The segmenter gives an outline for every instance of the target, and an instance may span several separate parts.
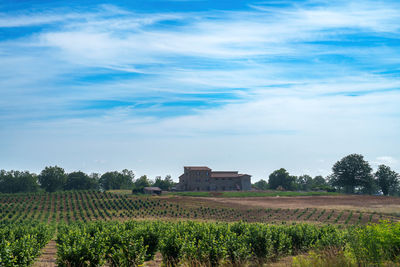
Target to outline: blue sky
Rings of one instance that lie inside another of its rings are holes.
[[[60,165],[68,171],[103,172],[110,170],[133,169],[137,175],[147,174],[151,176],[171,174],[176,179],[185,165],[205,165],[218,170],[237,170],[253,175],[253,180],[266,179],[273,170],[283,167],[293,174],[328,175],[334,162],[351,153],[362,153],[375,169],[378,164],[386,164],[400,172],[400,3],[396,1],[170,1],[118,1],[1,1],[0,9],[0,169],[14,169],[38,172],[48,165]]]

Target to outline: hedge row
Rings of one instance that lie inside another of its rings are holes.
[[[59,226],[57,241],[57,261],[60,266],[100,266],[106,263],[112,266],[138,266],[146,260],[152,259],[157,251],[161,252],[165,265],[176,265],[182,262],[212,266],[216,266],[224,263],[238,265],[251,261],[262,263],[283,256],[308,250],[314,247],[337,246],[344,246],[344,232],[333,226],[318,226],[307,224],[298,224],[287,226],[268,225],[259,223],[214,223],[192,222],[129,221],[124,223],[118,222],[108,222],[82,223]]]
[[[41,250],[53,236],[55,227],[49,226],[45,224],[32,222],[30,223],[17,223],[19,224],[3,222],[0,225],[0,266],[4,267],[13,266],[28,266],[32,264],[35,258],[39,255]]]

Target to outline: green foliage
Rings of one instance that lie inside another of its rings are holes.
[[[308,191],[312,190],[313,184],[313,178],[311,176],[307,175],[304,175],[300,176],[296,179],[297,189],[300,190],[304,191]]]
[[[361,265],[368,265],[368,263],[372,263],[375,265],[380,265],[386,262],[393,262],[400,263],[400,223],[393,223],[388,221],[384,221],[379,224],[373,224],[362,227],[358,227],[351,231],[348,240],[348,248],[357,261]]]
[[[30,192],[34,192],[38,191],[39,186],[37,183],[37,176],[34,174],[27,171],[15,171],[11,170],[11,171],[0,170],[0,193],[9,193]]]
[[[247,241],[247,237],[244,235],[233,231],[232,226],[230,230],[231,230],[231,232],[227,234],[225,241],[226,249],[226,255],[227,261],[231,264],[235,266],[242,266],[252,258],[252,254],[250,246],[248,246]]]
[[[41,249],[44,247],[54,234],[54,227],[48,226],[44,224],[34,222],[26,223],[14,223],[2,222],[0,226],[0,266],[8,267],[15,266],[30,266],[39,254]]]
[[[358,266],[351,256],[345,253],[341,248],[331,247],[326,249],[322,250],[311,251],[308,255],[302,255],[294,257],[291,266],[296,267],[331,267],[335,266],[340,267],[358,267]]]
[[[125,169],[121,171],[123,172],[116,172],[118,171],[104,173],[100,178],[99,182],[101,187],[103,190],[122,189],[128,189],[132,188],[133,184],[134,175],[132,171]]]
[[[91,224],[76,224],[67,226],[63,225],[59,227],[57,237],[57,262],[59,266],[102,266],[107,261],[111,266],[138,266],[144,262],[145,255],[147,247],[139,236],[137,231],[127,229],[124,224],[98,222]]]
[[[147,260],[151,260],[156,252],[160,251],[165,265],[174,266],[182,264],[193,266],[241,266],[255,263],[259,265],[271,260],[276,260],[281,257],[312,251],[307,257],[296,257],[293,262],[295,266],[334,266],[329,264],[343,264],[340,266],[375,266],[386,265],[393,266],[400,263],[400,223],[384,221],[380,224],[352,227],[343,229],[330,225],[321,226],[308,224],[278,225],[239,222],[233,223],[211,223],[187,221],[179,222],[145,221],[109,222],[98,222],[63,224],[58,225],[57,244],[57,265],[62,266],[139,266]],[[54,233],[54,227],[38,223],[11,223],[3,220],[0,224],[0,266],[29,266]]]
[[[269,189],[268,181],[267,183],[266,181],[262,179],[252,185],[255,188],[261,190],[265,190]]]
[[[394,195],[398,190],[399,192],[400,179],[399,181],[400,177],[396,172],[391,170],[389,166],[383,165],[379,165],[377,172],[375,174],[376,179],[378,184],[384,195],[388,195],[389,194]]]
[[[164,191],[169,191],[175,184],[172,179],[170,175],[168,175],[163,179],[162,180],[161,176],[157,176],[153,185],[151,186],[158,187]]]
[[[291,190],[295,189],[295,178],[294,176],[290,176],[288,172],[283,168],[280,169],[275,171],[269,175],[269,181],[268,181],[270,190],[271,189],[277,189],[281,187],[285,190]]]
[[[150,187],[152,184],[150,180],[148,179],[146,175],[144,175],[142,176],[134,182],[133,186],[132,193],[143,193],[144,186],[145,187]]]
[[[164,264],[168,266],[174,266],[178,265],[181,260],[183,256],[183,249],[184,239],[183,224],[177,223],[175,227],[171,227],[164,232],[160,242],[160,251],[162,255]]]
[[[86,174],[80,171],[76,172],[68,173],[67,178],[64,188],[66,190],[89,190],[98,189],[99,185],[99,181],[92,177],[90,177]]]
[[[344,189],[346,193],[355,193],[356,187],[360,187],[363,192],[368,193],[373,193],[374,186],[374,182],[373,177],[371,173],[372,169],[367,161],[365,161],[362,155],[358,154],[350,154],[339,161],[335,163],[332,169],[333,173],[331,177],[331,185]]]
[[[72,225],[70,226],[60,226],[58,230],[57,239],[57,262],[58,266],[101,266],[105,261],[105,254],[106,250],[105,241],[106,237],[102,231],[90,231],[94,229],[84,227],[83,225]]]
[[[53,166],[55,167],[45,167],[45,168],[38,177],[39,182],[41,187],[47,191],[48,192],[55,192],[55,191],[63,189],[65,183],[67,178],[67,176],[65,173],[64,169],[61,168],[57,166]]]
[[[318,175],[320,176],[315,176],[312,182],[312,189],[315,190],[322,189],[322,190],[326,188],[327,187],[327,183],[325,179],[322,176]]]
[[[283,225],[269,225],[258,223],[206,223],[189,221],[179,222],[132,221],[126,223],[112,222],[101,222],[82,224],[64,225],[59,227],[57,240],[58,248],[58,262],[60,266],[98,266],[106,262],[113,266],[136,266],[152,258],[157,249],[161,252],[164,264],[174,266],[184,263],[191,265],[215,266],[226,264],[239,266],[248,262],[255,262],[259,264],[285,256],[315,248],[337,247],[344,246],[345,232],[333,226],[318,226],[307,224]]]

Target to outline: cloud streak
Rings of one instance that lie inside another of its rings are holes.
[[[247,153],[251,137],[262,143],[260,151],[251,151],[255,164],[248,163],[248,168],[260,169],[265,162],[256,159],[273,147],[281,163],[291,146],[304,151],[305,155],[316,154],[317,169],[327,170],[332,158],[354,149],[365,151],[378,162],[382,154],[400,158],[393,148],[400,143],[393,138],[400,133],[398,104],[400,96],[399,68],[400,52],[398,41],[400,15],[399,6],[395,1],[369,2],[363,1],[319,2],[306,1],[294,5],[290,0],[288,5],[252,3],[244,10],[185,11],[181,10],[163,11],[139,10],[133,6],[105,5],[89,8],[70,8],[62,6],[44,11],[15,11],[0,13],[0,93],[0,121],[7,151],[21,133],[29,133],[41,143],[50,132],[59,140],[85,133],[94,136],[99,143],[113,135],[132,146],[138,145],[127,137],[169,140],[159,146],[174,146],[188,157],[193,157],[183,149],[178,138],[186,138],[199,141],[191,144],[201,151],[201,147],[211,139],[210,143],[229,137],[232,143],[223,143],[228,156],[234,154],[230,145],[236,144],[238,153]],[[332,156],[317,150],[323,145],[332,150]],[[266,138],[286,144],[281,149]],[[301,147],[302,142],[311,142],[310,148]],[[101,161],[113,165],[112,160],[103,157]],[[370,149],[365,149],[360,140],[367,142]],[[176,157],[176,164],[182,164],[182,158]],[[303,168],[299,164],[294,171],[301,172]],[[193,158],[204,158],[203,151]],[[6,154],[0,154],[0,159],[5,159]],[[76,143],[85,142],[76,137]],[[141,153],[146,149],[139,144]],[[217,148],[210,148],[215,154]]]

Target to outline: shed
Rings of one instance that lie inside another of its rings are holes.
[[[149,194],[154,195],[152,194],[161,195],[162,191],[159,187],[144,187],[144,192],[145,194]]]

